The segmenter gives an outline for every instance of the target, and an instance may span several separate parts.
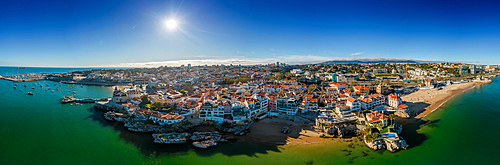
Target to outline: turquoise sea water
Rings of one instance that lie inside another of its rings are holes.
[[[32,67],[20,67],[25,69],[20,69],[17,67],[4,67],[0,66],[0,75],[11,75],[20,74],[39,73],[65,73],[75,71],[89,70],[92,68],[50,68]]]
[[[77,106],[68,104],[61,105],[59,101],[63,96],[72,94],[68,91],[76,90],[76,97],[110,97],[112,89],[108,87],[92,86],[76,86],[72,89],[63,84],[46,81],[39,81],[44,87],[37,86],[32,90],[34,82],[28,82],[28,87],[24,88],[22,83],[18,83],[17,89],[13,89],[14,83],[0,79],[0,164],[161,164],[350,164],[497,164],[500,160],[499,154],[500,142],[498,142],[500,121],[500,82],[495,82],[474,88],[454,98],[424,120],[414,122],[404,126],[402,137],[408,141],[411,146],[408,150],[392,153],[385,151],[372,151],[357,141],[353,148],[347,147],[348,142],[336,142],[320,144],[289,146],[274,146],[244,143],[229,143],[205,150],[195,149],[188,145],[164,145],[154,144],[150,134],[126,132],[121,123],[108,122],[102,119],[102,112],[94,111],[91,103]],[[60,91],[45,91],[47,82],[52,90],[60,84]],[[32,91],[34,96],[27,95],[27,91]],[[368,156],[362,156],[363,151]],[[500,77],[493,80],[499,81]]]

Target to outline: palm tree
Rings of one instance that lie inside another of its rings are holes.
[[[395,117],[394,114],[390,114],[388,117],[390,121],[390,125],[393,125]]]

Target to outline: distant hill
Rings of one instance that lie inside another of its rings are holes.
[[[343,58],[339,59],[335,59],[319,63],[317,64],[340,64],[359,63],[423,63],[436,62],[434,61],[428,61],[411,59],[393,58]]]

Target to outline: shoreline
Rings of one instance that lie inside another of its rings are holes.
[[[434,89],[420,90],[411,94],[403,96],[402,99],[407,102],[410,108],[411,115],[415,119],[423,119],[428,115],[435,111],[448,101],[456,96],[461,94],[470,89],[474,88],[479,85],[484,83],[478,82],[471,82],[463,84],[456,84],[449,86],[443,87],[447,89],[440,90]]]
[[[256,143],[288,146],[292,145],[305,144],[316,144],[326,142],[331,142],[342,141],[338,138],[322,138],[320,137],[322,133],[315,132],[313,125],[305,124],[297,122],[290,121],[285,119],[275,118],[270,119],[266,118],[259,121],[253,123],[250,132],[242,136],[234,136],[239,142]],[[286,134],[280,132],[283,126],[289,126],[292,130],[290,133]]]
[[[443,101],[441,100],[442,102],[437,107],[433,108],[430,112],[426,113],[427,111],[427,110],[422,113],[425,115],[420,118],[425,118],[425,117],[433,112],[439,108],[444,104],[448,102],[448,101],[456,96],[460,95],[462,94],[470,89],[475,88],[477,86],[483,84],[481,83],[474,82],[472,86],[464,89],[459,90],[455,90],[451,92],[458,92],[452,94],[448,97],[447,98],[447,99]]]

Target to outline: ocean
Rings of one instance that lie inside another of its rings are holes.
[[[171,164],[290,164],[496,164],[500,161],[499,152],[500,144],[497,140],[500,134],[497,130],[500,125],[500,87],[499,78],[495,78],[493,83],[481,85],[455,97],[421,121],[415,121],[405,125],[401,136],[411,145],[409,149],[393,153],[386,151],[373,151],[360,142],[330,142],[317,144],[280,146],[237,142],[222,144],[216,147],[207,149],[195,149],[188,144],[172,145],[154,143],[150,133],[133,133],[124,129],[123,124],[104,120],[101,111],[95,111],[90,104],[77,105],[60,104],[60,99],[76,90],[75,98],[96,97],[111,97],[112,88],[97,86],[73,86],[47,81],[36,81],[44,86],[35,86],[33,81],[27,83],[28,87],[23,87],[23,83],[18,83],[16,90],[13,82],[0,80],[0,165],[37,164]],[[32,72],[46,72],[65,73],[69,68],[35,68]],[[13,73],[14,68],[0,67],[0,74]],[[46,91],[46,83],[55,92]],[[27,95],[29,91],[34,92],[33,96]],[[60,85],[60,91],[54,90]],[[369,155],[363,156],[362,151]]]

